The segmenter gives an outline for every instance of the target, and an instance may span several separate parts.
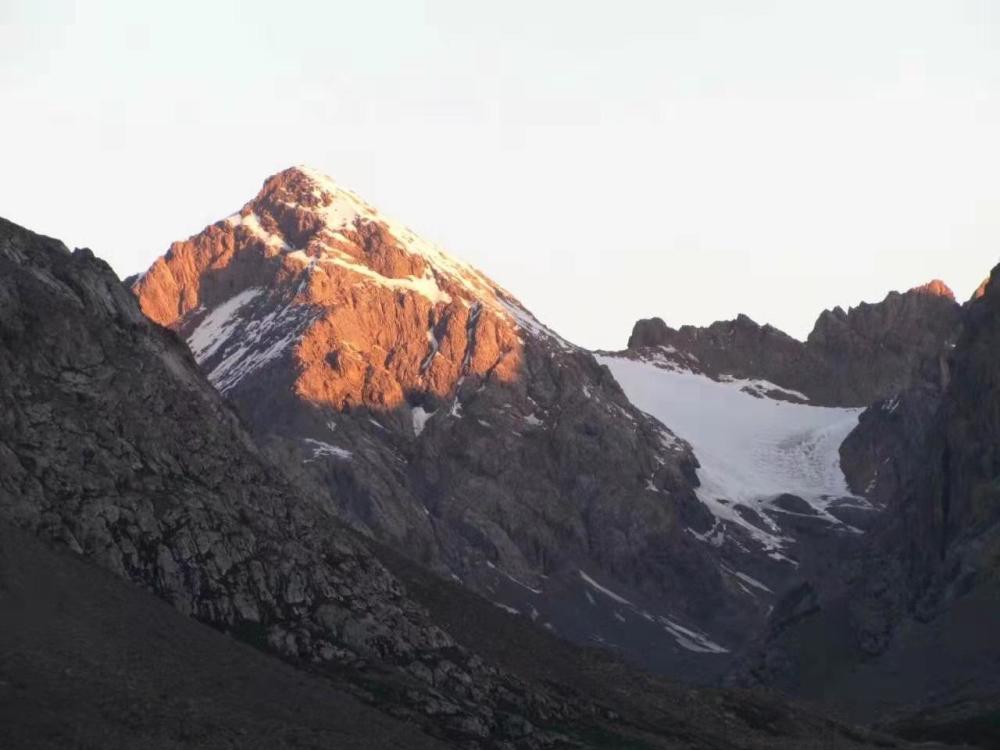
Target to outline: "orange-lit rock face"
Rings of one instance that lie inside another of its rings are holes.
[[[974,292],[971,298],[973,300],[977,300],[984,296],[986,292],[987,287],[990,281],[990,277],[983,280]]]
[[[953,300],[955,299],[954,293],[949,286],[939,279],[935,279],[923,285],[913,288],[912,291],[933,296],[942,297]]]
[[[324,307],[321,316],[307,328],[294,352],[299,373],[295,393],[308,401],[341,409],[361,405],[390,409],[402,403],[407,392],[427,392],[442,397],[453,391],[459,378],[465,375],[490,375],[506,382],[515,379],[524,347],[510,324],[492,311],[484,311],[461,302],[433,305],[419,295],[382,292],[362,295],[347,291],[341,304],[321,303],[322,295],[310,294],[310,299]],[[320,271],[313,275],[325,289],[333,283]]]
[[[135,290],[144,313],[153,320],[167,326],[173,325],[185,314],[198,306],[202,274],[211,269],[225,269],[233,259],[237,239],[234,233],[218,225],[213,225],[189,240],[174,243],[166,255],[156,261],[152,267],[137,283]]]
[[[153,319],[206,343],[202,349],[193,343],[195,353],[224,391],[234,386],[243,373],[280,360],[294,370],[293,393],[310,403],[341,409],[362,406],[389,410],[403,403],[408,393],[449,394],[464,375],[486,376],[508,382],[515,379],[522,364],[525,311],[501,289],[473,269],[456,262],[405,229],[382,218],[362,200],[306,169],[289,169],[269,179],[258,196],[235,215],[170,248],[134,286],[144,312]],[[228,330],[215,312],[257,289],[253,302],[231,312],[245,320],[242,338],[259,337],[258,351],[226,353],[225,346],[213,349],[211,344]],[[220,360],[214,371],[212,357]]]

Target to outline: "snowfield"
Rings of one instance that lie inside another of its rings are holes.
[[[762,386],[785,390],[759,381],[728,380],[723,383],[665,362],[641,361],[615,356],[597,355],[598,362],[607,365],[632,403],[658,420],[691,445],[701,466],[697,473],[701,482],[696,494],[717,517],[743,527],[768,547],[778,549],[782,543],[776,526],[771,535],[747,523],[732,507],[736,502],[756,508],[782,493],[801,496],[823,516],[830,517],[825,508],[831,500],[851,495],[839,463],[839,446],[856,425],[863,409],[821,407],[756,396],[743,390],[747,387],[760,394]]]

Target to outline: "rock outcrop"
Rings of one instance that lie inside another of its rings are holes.
[[[906,482],[918,471],[926,449],[926,440],[942,397],[941,386],[924,383],[878,401],[873,404],[860,415],[858,425],[847,437],[840,448],[841,466],[853,494],[864,497],[891,515],[897,503],[903,499],[906,491]]]

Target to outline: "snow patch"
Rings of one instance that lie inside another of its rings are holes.
[[[574,350],[574,346],[537,320],[533,315],[517,303],[497,295],[495,298],[500,310],[520,328],[533,334],[537,338],[552,340],[564,350]]]
[[[258,287],[246,289],[217,306],[207,314],[187,338],[187,343],[199,364],[214,354],[236,329],[240,320],[235,317],[237,312],[262,294],[264,290]]]
[[[660,617],[660,622],[680,646],[690,651],[700,653],[728,653],[728,649],[712,641],[705,636],[682,626],[671,620]]]
[[[768,593],[775,593],[769,587],[745,573],[733,569],[723,564],[721,567],[723,571],[745,583],[752,587]]]
[[[313,313],[308,308],[289,305],[279,308],[257,318],[245,312],[246,308],[266,291],[261,288],[255,287],[240,292],[209,312],[187,337],[187,342],[199,364],[207,366],[209,381],[224,394],[250,373],[277,358],[296,341],[298,335]]]
[[[733,380],[722,382],[686,370],[661,367],[655,363],[599,354],[597,360],[608,367],[634,405],[656,418],[691,445],[700,463],[698,497],[718,518],[743,528],[769,551],[780,550],[784,540],[776,530],[762,531],[737,513],[734,506],[739,503],[758,510],[766,500],[786,492],[801,496],[823,516],[833,519],[825,508],[832,499],[851,495],[839,463],[839,446],[858,422],[862,409],[820,407],[754,396],[743,390],[749,381]]]
[[[421,406],[414,406],[411,411],[412,423],[415,436],[419,436],[424,429],[427,422],[436,412],[426,410]]]
[[[209,373],[208,378],[223,395],[249,374],[281,356],[291,346],[296,342],[310,311],[305,308],[287,307],[278,312],[268,314],[263,319],[246,321],[236,347],[230,352],[222,352],[226,355]]]
[[[232,227],[242,226],[259,239],[263,241],[265,245],[273,247],[283,251],[290,251],[292,248],[281,235],[269,232],[263,228],[259,221],[259,217],[251,211],[248,215],[244,216],[238,213],[230,216],[225,220],[226,224]]]
[[[329,264],[344,268],[382,286],[395,290],[401,290],[412,291],[425,297],[434,304],[446,304],[451,302],[452,298],[438,286],[436,279],[429,272],[421,277],[390,278],[378,273],[367,266],[347,259],[351,256],[325,255],[317,260],[322,264]]]
[[[429,350],[423,361],[421,362],[420,369],[421,373],[424,373],[430,365],[434,357],[438,354],[440,346],[440,342],[433,332],[433,327],[428,327],[426,334],[429,346]]]
[[[313,448],[312,458],[306,461],[310,462],[320,457],[328,456],[346,460],[350,460],[353,455],[351,451],[314,439],[307,438],[302,441],[308,444]]]
[[[627,605],[632,606],[631,602],[613,591],[601,585],[583,571],[579,570],[578,572],[585,583],[617,602]]]
[[[705,635],[694,631],[679,624],[670,618],[660,615],[653,615],[646,611],[638,608],[632,602],[597,582],[583,571],[579,570],[580,577],[587,585],[618,603],[627,606],[631,610],[650,622],[660,624],[673,638],[676,643],[687,650],[702,653],[727,653],[728,649],[713,641]],[[619,611],[613,610],[613,616],[621,622],[626,622],[625,618]],[[586,597],[592,606],[597,604],[590,592],[585,589]]]
[[[512,582],[534,594],[539,595],[543,593],[541,589],[537,589],[530,586],[489,561],[485,563],[490,569],[494,570],[505,577]]]

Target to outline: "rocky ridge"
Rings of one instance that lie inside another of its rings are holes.
[[[921,383],[941,384],[942,363],[960,330],[961,308],[948,287],[938,279],[903,293],[891,292],[879,303],[862,303],[846,311],[840,307],[822,312],[804,343],[769,325],[760,325],[744,315],[703,328],[685,325],[675,331],[658,318],[637,321],[627,344],[633,352],[658,347],[679,362],[713,377],[728,376],[740,379],[760,379],[805,395],[811,403],[828,406],[864,407]]]

